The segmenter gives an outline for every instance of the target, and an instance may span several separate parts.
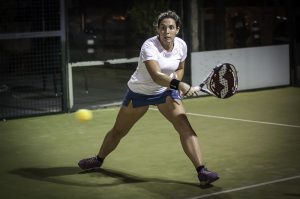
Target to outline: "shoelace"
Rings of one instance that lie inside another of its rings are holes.
[[[207,169],[208,168],[203,168],[200,173],[206,174],[213,173]]]

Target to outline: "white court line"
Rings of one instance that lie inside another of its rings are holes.
[[[192,197],[190,198],[185,198],[188,199],[195,199],[208,198],[208,197],[222,194],[227,193],[239,191],[247,189],[249,189],[253,188],[267,185],[276,183],[281,182],[287,181],[295,179],[300,178],[300,175],[296,175],[298,176],[294,176],[280,179],[266,182],[256,184],[242,187],[232,189],[216,192],[203,195],[199,196]]]
[[[268,122],[252,120],[243,119],[227,117],[218,116],[210,115],[201,114],[193,113],[186,113],[189,115],[205,117],[212,118],[222,119],[231,120],[246,122],[256,123],[272,125],[281,126],[287,127],[300,128],[300,126],[296,125],[292,125],[279,123]]]
[[[271,125],[281,126],[288,127],[296,128],[300,128],[300,126],[296,125],[292,125],[279,123],[268,122],[252,120],[244,119],[235,118],[227,117],[218,116],[202,114],[194,113],[185,113],[188,115],[198,116],[203,117],[212,118],[221,119],[230,120],[246,122],[255,123]],[[149,108],[152,110],[157,110],[155,111],[159,110],[154,108]]]

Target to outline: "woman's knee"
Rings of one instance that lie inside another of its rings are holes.
[[[173,122],[173,125],[180,135],[193,135],[197,136],[192,127],[186,115],[185,114],[181,114],[177,116],[176,117]]]

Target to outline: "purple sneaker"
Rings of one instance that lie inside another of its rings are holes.
[[[103,162],[98,160],[96,156],[94,157],[92,157],[80,160],[78,163],[78,165],[81,169],[86,170],[95,169],[100,168]]]
[[[213,182],[219,179],[218,174],[215,172],[213,172],[206,169],[208,168],[204,168],[199,172],[198,173],[198,178],[200,182],[200,185],[208,185]]]

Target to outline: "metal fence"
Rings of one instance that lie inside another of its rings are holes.
[[[64,40],[64,0],[16,0],[14,1],[1,1],[0,6],[1,17],[0,22],[0,119],[18,118],[19,117],[39,115],[63,111],[64,104],[63,77],[64,70],[63,66],[64,56],[63,44]]]

